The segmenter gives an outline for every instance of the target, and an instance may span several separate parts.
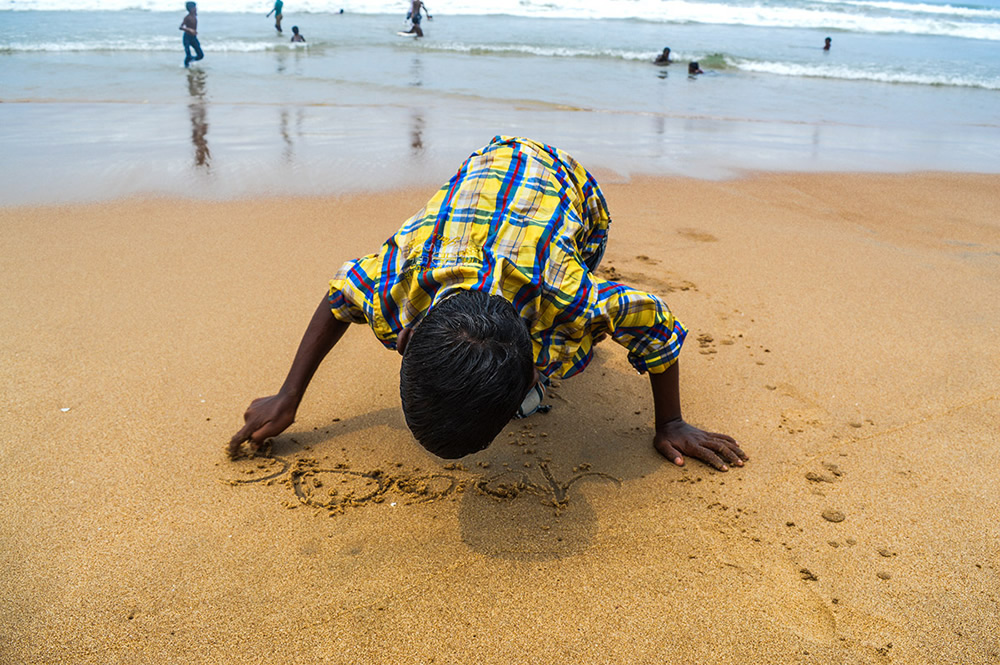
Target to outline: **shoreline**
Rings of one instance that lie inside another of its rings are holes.
[[[496,134],[521,135],[560,147],[593,171],[600,168],[618,180],[657,175],[723,180],[758,172],[811,173],[912,173],[917,172],[1000,173],[996,126],[966,126],[931,134],[928,130],[738,118],[718,119],[630,112],[517,110],[513,115],[503,104],[460,103],[453,107],[416,100],[390,107],[372,107],[367,104],[316,106],[287,103],[235,105],[210,101],[213,81],[195,76],[183,85],[192,91],[188,104],[0,103],[0,139],[8,148],[0,158],[0,167],[9,175],[0,186],[0,202],[6,205],[99,201],[131,196],[183,195],[208,200],[237,200],[249,195],[335,196],[344,194],[441,185],[471,152],[486,144]]]
[[[695,462],[676,469],[651,450],[649,387],[612,342],[601,343],[590,368],[557,388],[552,413],[512,423],[490,448],[449,468],[412,442],[398,407],[398,359],[361,326],[349,332],[317,373],[293,426],[273,443],[276,460],[227,461],[223,450],[249,400],[277,389],[311,312],[340,261],[369,252],[429,198],[438,185],[336,197],[257,197],[225,202],[133,197],[103,203],[0,207],[5,237],[0,273],[9,315],[0,320],[0,388],[8,416],[0,420],[0,492],[11,498],[0,526],[0,632],[7,637],[0,659],[15,661],[134,662],[455,662],[489,653],[493,661],[655,662],[972,663],[995,661],[1000,648],[991,620],[1000,613],[996,466],[982,463],[1000,451],[1000,351],[995,344],[1000,298],[1000,174],[757,174],[732,180],[632,176],[617,182],[592,163],[614,219],[605,261],[626,283],[661,294],[690,331],[680,358],[685,419],[736,436],[752,458],[747,466],[720,475]],[[489,492],[520,479],[521,493]]]
[[[312,207],[373,198],[381,199],[402,196],[409,200],[429,199],[452,176],[453,168],[434,181],[431,175],[422,174],[409,181],[390,182],[378,187],[357,186],[339,191],[317,192],[283,192],[266,190],[258,193],[234,192],[227,194],[200,192],[154,191],[137,191],[84,199],[61,199],[12,203],[0,201],[0,210],[9,213],[53,209],[88,209],[120,205],[183,204],[213,206],[256,204],[289,206],[299,203]],[[748,183],[761,180],[818,179],[828,178],[858,180],[873,178],[895,180],[916,179],[937,181],[962,180],[966,179],[981,182],[985,187],[1000,186],[1000,172],[971,170],[961,171],[926,169],[891,171],[858,169],[838,171],[727,169],[725,174],[706,175],[658,174],[643,171],[623,172],[611,167],[597,165],[588,169],[603,187],[624,188],[658,182],[679,186],[683,183],[699,183],[705,186]],[[416,211],[419,206],[398,220],[397,224]]]

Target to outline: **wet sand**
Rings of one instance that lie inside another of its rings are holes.
[[[433,188],[344,197],[203,202],[148,198],[86,205],[2,209],[0,379],[5,416],[0,421],[0,663],[214,662],[447,663],[474,658],[482,662],[677,663],[996,663],[1000,658],[999,466],[1000,438],[1000,176],[951,174],[859,175],[760,175],[722,182],[648,178],[605,184],[614,223],[603,270],[662,295],[691,330],[681,358],[682,397],[688,421],[738,437],[752,460],[723,475],[695,461],[676,469],[650,447],[652,408],[646,379],[632,372],[620,347],[605,342],[587,372],[556,387],[551,413],[512,423],[489,449],[451,466],[433,458],[411,440],[398,407],[398,359],[362,328],[351,330],[317,374],[294,426],[273,444],[274,459],[227,460],[223,449],[251,398],[277,390],[306,323],[339,261],[372,250],[431,195]]]

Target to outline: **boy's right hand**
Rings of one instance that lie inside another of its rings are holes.
[[[267,439],[277,436],[290,426],[294,421],[299,402],[295,398],[280,394],[254,399],[244,414],[245,425],[231,439],[228,446],[229,457],[235,457],[238,453],[242,443],[248,441],[253,452],[259,451]]]

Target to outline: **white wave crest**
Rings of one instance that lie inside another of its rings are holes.
[[[667,0],[664,5],[670,7],[669,22],[739,25],[762,27],[802,28],[863,33],[906,34],[944,36],[1000,41],[1000,24],[947,20],[924,17],[873,16],[866,14],[788,6],[747,6],[694,2],[687,0]]]
[[[951,5],[941,5],[921,3],[910,3],[894,0],[816,0],[823,3],[834,5],[845,5],[855,7],[865,7],[900,12],[907,12],[915,14],[925,14],[944,15],[980,19],[995,19],[1000,18],[1000,10],[966,7]]]
[[[904,33],[1000,41],[1000,23],[995,22],[999,11],[922,3],[909,4],[898,0],[822,0],[804,3],[799,0],[785,0],[785,4],[765,4],[751,0],[739,0],[723,3],[705,0],[525,0],[452,0],[439,9],[450,15],[506,15],[537,18],[615,19],[672,23],[693,23],[832,30],[866,33]],[[0,10],[90,10],[94,11],[137,10],[183,13],[183,3],[178,0],[0,0]],[[335,13],[342,9],[351,13],[403,15],[407,0],[295,0],[295,12]],[[269,4],[267,0],[206,0],[202,4],[202,12],[256,13]],[[868,9],[892,10],[896,15],[874,16]]]
[[[653,59],[659,52],[651,52],[629,51],[617,49],[594,49],[546,46],[523,44],[476,44],[454,43],[439,43],[425,46],[426,50],[433,50],[449,52],[496,55],[530,55],[544,57],[559,57],[572,58],[576,57],[607,58],[641,61],[647,61]]]
[[[1000,81],[958,76],[939,76],[906,72],[873,71],[843,66],[806,65],[780,62],[754,61],[730,61],[729,64],[743,71],[789,76],[871,81],[889,83],[948,86],[980,88],[990,90],[1000,90]]]
[[[177,51],[180,46],[181,39],[161,37],[138,41],[108,40],[55,42],[29,42],[4,44],[0,50],[8,52],[104,52],[108,51],[127,52],[154,52]],[[202,49],[209,52],[256,52],[272,50],[277,46],[271,44],[242,41],[222,41],[201,42]]]

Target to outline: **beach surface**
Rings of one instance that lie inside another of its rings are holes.
[[[340,262],[374,249],[432,194],[434,187],[323,197],[199,201],[157,198],[0,209],[0,285],[6,298],[0,324],[0,496],[0,662],[7,663],[456,663],[962,663],[1000,663],[1000,493],[1000,329],[1000,176],[970,174],[761,174],[721,181],[626,177],[596,168],[614,218],[603,274],[662,295],[690,330],[680,361],[685,419],[738,438],[752,461],[722,474],[694,461],[676,468],[653,451],[649,383],[629,367],[622,349],[606,341],[585,373],[554,388],[551,413],[511,423],[490,448],[453,465],[430,457],[411,439],[398,405],[398,355],[383,349],[366,328],[351,329],[317,374],[294,425],[272,444],[273,457],[230,461],[223,450],[251,399],[277,391],[309,317]]]

